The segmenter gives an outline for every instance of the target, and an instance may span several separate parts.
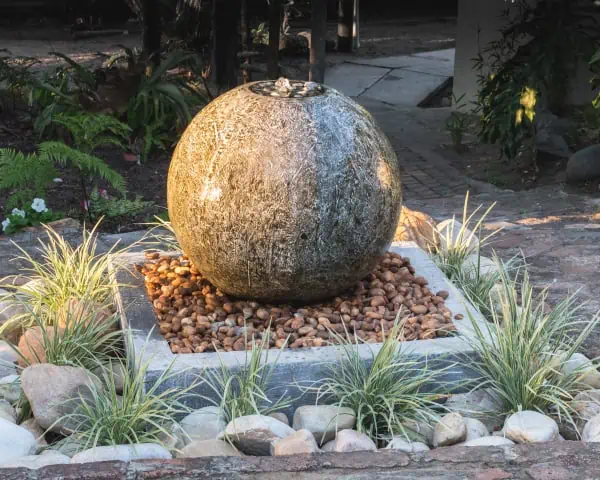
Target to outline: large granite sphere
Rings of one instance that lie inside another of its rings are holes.
[[[210,282],[229,295],[275,302],[310,302],[339,294],[369,273],[392,241],[399,215],[401,200],[400,175],[396,156],[387,138],[366,110],[336,90],[313,83],[280,80],[247,84],[221,95],[197,115],[182,136],[174,153],[168,176],[168,208],[171,221],[183,251]]]

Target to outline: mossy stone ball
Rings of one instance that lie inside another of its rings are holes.
[[[227,295],[275,303],[309,303],[341,294],[370,273],[391,243],[398,221],[401,203],[400,171],[396,156],[387,138],[369,113],[354,101],[331,88],[312,83],[280,80],[256,82],[238,87],[220,96],[200,111],[184,132],[174,152],[168,175],[168,207],[170,219],[183,251],[206,279]]]

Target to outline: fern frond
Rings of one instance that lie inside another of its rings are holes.
[[[12,208],[21,205],[36,196],[43,197],[47,188],[52,184],[53,180],[58,174],[50,158],[42,157],[34,153],[27,154],[3,147],[0,151],[0,190],[15,190],[7,202],[7,207]]]
[[[70,164],[85,173],[99,177],[105,180],[114,188],[121,193],[125,194],[125,180],[120,174],[108,166],[102,159],[73,148],[61,142],[51,141],[42,142],[39,146],[40,157],[44,157],[48,159],[53,163],[63,166]]]
[[[110,115],[85,112],[66,112],[57,114],[53,117],[52,121],[64,127],[70,132],[73,139],[73,143],[76,148],[90,154],[97,147],[108,143],[122,147],[132,130],[127,125]]]

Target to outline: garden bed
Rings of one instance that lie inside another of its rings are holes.
[[[143,277],[136,270],[135,265],[149,263],[143,253],[127,253],[116,259],[114,263],[130,267],[117,272],[116,283],[127,287],[117,287],[116,302],[123,328],[129,328],[132,332],[132,350],[127,354],[136,356],[136,362],[147,363],[146,381],[150,384],[170,367],[176,372],[163,388],[188,387],[201,372],[211,371],[215,372],[224,367],[235,371],[242,368],[247,354],[243,351],[235,351],[232,344],[230,351],[195,353],[176,355],[162,333],[152,301],[148,295]],[[395,254],[392,258],[410,259],[410,265],[425,278],[430,292],[449,293],[442,305],[453,315],[454,321],[444,324],[447,331],[456,329],[456,335],[440,337],[432,335],[427,339],[403,343],[412,359],[427,362],[428,368],[448,368],[443,373],[443,379],[455,385],[475,375],[465,362],[453,363],[472,352],[464,338],[473,336],[473,328],[469,315],[481,326],[485,321],[481,315],[447,279],[425,252],[411,242],[399,242],[393,244],[390,251]],[[338,349],[334,346],[324,346],[314,349],[314,340],[301,348],[283,349],[269,358],[268,362],[275,363],[271,384],[276,388],[275,397],[285,391],[292,398],[300,398],[301,386],[324,378],[327,366],[340,361]],[[358,346],[361,355],[367,363],[372,362],[372,355],[381,347],[376,334],[369,344],[364,343]],[[193,406],[202,406],[208,403],[199,397],[193,397],[188,400]],[[210,397],[215,394],[204,384],[197,393]],[[293,404],[290,408],[290,412],[299,405]],[[302,402],[310,404],[305,395]],[[384,321],[393,322],[393,318],[388,314],[389,320]],[[170,345],[180,344],[172,341]],[[217,332],[217,340],[221,332]]]

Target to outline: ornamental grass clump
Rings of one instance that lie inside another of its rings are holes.
[[[81,443],[81,450],[95,447],[126,444],[153,443],[163,444],[164,440],[172,437],[171,428],[177,417],[187,414],[191,410],[182,401],[194,395],[190,392],[198,386],[198,381],[184,388],[166,388],[181,371],[174,372],[172,363],[154,380],[148,382],[146,377],[149,369],[150,361],[141,364],[136,367],[131,360],[119,362],[123,386],[122,393],[118,394],[114,376],[110,368],[106,367],[102,376],[102,386],[92,385],[85,397],[81,395],[81,402],[75,412],[64,417],[74,429],[73,438]]]
[[[351,342],[340,340],[339,352],[341,356],[341,361],[328,366],[326,377],[304,390],[316,394],[317,401],[338,406],[351,408],[356,414],[356,430],[367,435],[381,445],[395,436],[401,436],[410,440],[421,439],[415,430],[415,425],[422,424],[430,425],[437,422],[441,407],[438,401],[446,396],[438,390],[445,385],[441,378],[452,365],[433,370],[426,360],[412,360],[407,352],[401,349],[399,339],[404,325],[397,320],[378,352],[370,350],[371,361],[361,356],[360,341],[357,337]]]
[[[434,229],[437,238],[430,245],[429,250],[435,262],[448,278],[452,280],[454,275],[459,272],[468,257],[473,254],[479,254],[480,249],[487,244],[492,237],[498,233],[500,229],[494,230],[488,234],[482,235],[484,221],[494,207],[495,203],[486,209],[476,221],[476,217],[482,208],[481,204],[472,212],[468,213],[469,193],[467,192],[463,207],[462,222],[457,222],[454,215],[447,227],[441,231]]]
[[[561,371],[561,366],[579,349],[586,338],[598,323],[598,314],[591,319],[583,319],[579,314],[581,305],[574,295],[570,295],[546,313],[544,307],[547,296],[547,289],[535,297],[526,268],[520,268],[509,274],[506,268],[499,268],[501,288],[498,294],[498,308],[490,308],[493,319],[482,326],[470,315],[474,336],[468,340],[478,356],[478,361],[469,360],[471,367],[481,376],[479,388],[492,388],[503,401],[506,414],[523,410],[535,410],[545,414],[552,414],[574,425],[573,419],[574,411],[570,402],[581,388],[579,382],[588,365],[584,365],[571,372]]]
[[[45,234],[35,257],[22,248],[15,244],[22,254],[14,260],[24,263],[23,274],[31,280],[24,285],[11,287],[11,293],[0,297],[6,308],[25,303],[28,307],[25,312],[14,316],[0,328],[0,338],[4,333],[15,329],[19,325],[23,328],[33,325],[40,319],[51,322],[71,299],[83,299],[103,305],[110,302],[115,283],[109,274],[109,266],[116,270],[121,267],[112,260],[119,254],[127,251],[130,247],[117,250],[117,243],[104,253],[98,253],[97,234],[98,223],[88,232],[84,229],[81,243],[74,247],[62,236],[50,226],[44,226]]]
[[[227,366],[221,357],[221,371],[208,372],[205,382],[216,395],[219,401],[206,398],[219,407],[222,415],[227,423],[239,417],[256,414],[268,415],[286,408],[292,404],[292,400],[284,392],[274,401],[272,397],[271,379],[284,345],[278,351],[277,357],[269,364],[269,336],[267,328],[261,340],[246,338],[247,348],[244,365],[237,370]]]
[[[19,345],[21,349],[13,348],[21,358],[25,365],[36,363],[47,363],[58,365],[82,367],[91,371],[123,354],[122,331],[117,329],[117,316],[110,313],[108,306],[98,305],[92,301],[81,300],[75,303],[71,303],[60,313],[60,319],[56,318],[48,319],[49,312],[29,312],[33,325],[36,329],[32,335],[25,335]],[[27,305],[22,306],[27,309]]]

